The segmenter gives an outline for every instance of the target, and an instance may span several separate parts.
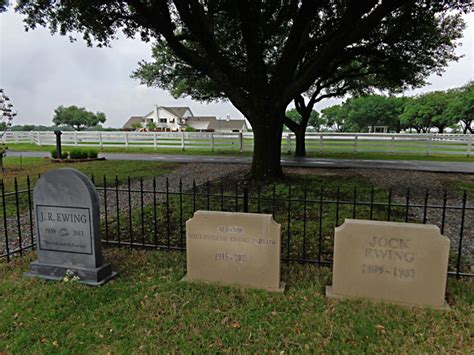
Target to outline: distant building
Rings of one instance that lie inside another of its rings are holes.
[[[219,132],[223,133],[236,132],[244,132],[248,131],[245,119],[218,119],[214,116],[195,116],[189,107],[171,107],[155,106],[154,110],[143,116],[133,116],[121,127],[126,130],[147,129],[150,122],[154,123],[157,131],[184,131],[189,127],[200,132]]]

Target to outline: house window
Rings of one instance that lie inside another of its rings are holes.
[[[174,119],[170,119],[169,123],[175,123],[175,119],[173,118]]]
[[[159,121],[161,123],[167,123],[167,119],[165,117],[164,119],[160,118]]]

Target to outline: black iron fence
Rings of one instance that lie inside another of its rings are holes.
[[[197,184],[195,180],[185,181],[171,181],[166,178],[140,179],[107,179],[104,175],[100,180],[92,178],[99,194],[101,215],[102,244],[121,247],[173,250],[185,250],[185,221],[191,218],[195,210],[209,210],[265,213],[272,214],[277,222],[282,224],[282,260],[288,262],[313,263],[321,265],[331,265],[333,252],[334,228],[342,224],[345,218],[355,218],[372,220],[436,224],[451,241],[451,249],[448,274],[473,278],[472,266],[474,262],[474,207],[465,191],[458,195],[445,191],[412,191],[408,189],[382,189],[373,187],[335,186],[305,187],[280,184],[262,185],[223,181],[213,183],[207,182]],[[0,198],[2,221],[0,228],[0,260],[10,261],[12,257],[36,248],[36,233],[34,224],[32,196],[34,181],[28,176],[20,184],[16,178],[11,186],[0,181]]]

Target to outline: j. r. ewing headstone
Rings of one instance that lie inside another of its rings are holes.
[[[335,235],[333,277],[333,287],[327,287],[326,296],[336,298],[348,298],[359,297],[393,302],[408,305],[423,305],[443,309],[450,309],[444,299],[446,284],[450,240],[441,235],[438,227],[433,225],[359,220],[346,219],[344,224],[336,229]]]
[[[53,280],[62,280],[68,270],[72,272],[80,278],[80,282],[90,285],[99,286],[117,275],[112,270],[111,265],[104,262],[100,240],[99,213],[99,205],[97,193],[93,184],[87,176],[78,170],[67,168],[62,168],[48,172],[41,177],[35,186],[33,199],[35,211],[35,219],[37,231],[38,259],[30,264],[30,270],[24,275]]]
[[[285,283],[280,283],[280,225],[273,220],[272,215],[261,214],[203,211],[196,211],[192,219],[186,221],[187,263],[187,274],[184,280],[189,281],[204,281],[238,285],[264,289],[270,291],[283,292]]]

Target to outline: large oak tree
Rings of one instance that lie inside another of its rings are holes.
[[[17,10],[27,15],[26,24],[33,29],[36,25],[50,26],[51,31],[67,34],[78,30],[90,44],[97,40],[99,45],[107,45],[120,28],[128,37],[139,33],[144,40],[155,39],[201,76],[208,78],[245,116],[252,126],[255,138],[252,172],[256,178],[273,178],[282,174],[280,163],[281,140],[286,108],[294,98],[310,89],[319,78],[330,78],[333,74],[359,56],[375,57],[384,52],[396,52],[403,63],[411,63],[420,54],[433,61],[433,68],[441,68],[456,57],[453,51],[464,27],[459,11],[468,11],[472,6],[464,1],[400,0],[287,0],[283,1],[217,0],[129,0],[119,1],[91,0],[47,1],[20,0]],[[436,45],[430,44],[428,52],[424,50],[427,42],[419,33],[429,33],[428,29],[444,30],[448,35],[439,37]]]

